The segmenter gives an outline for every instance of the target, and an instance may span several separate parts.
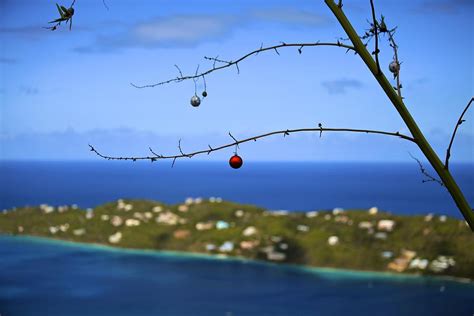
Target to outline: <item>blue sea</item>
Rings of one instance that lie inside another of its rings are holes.
[[[39,316],[86,315],[90,316],[147,315],[173,316],[190,315],[202,316],[273,315],[474,315],[474,285],[439,279],[276,265],[241,260],[221,259],[179,253],[123,250],[100,246],[75,244],[38,238],[0,236],[0,316],[32,315]],[[460,217],[454,204],[444,188],[434,183],[420,183],[423,178],[416,164],[322,163],[247,163],[239,170],[232,170],[226,163],[183,161],[170,168],[169,164],[98,162],[0,162],[0,209],[45,203],[53,205],[76,204],[82,207],[91,207],[120,198],[143,198],[178,204],[187,197],[221,197],[226,200],[257,205],[268,208],[298,211],[320,209],[377,207],[398,214],[425,214],[430,212]],[[452,170],[469,201],[474,204],[474,165],[453,165]]]
[[[53,316],[57,315],[82,316],[158,315],[163,316],[231,316],[353,315],[467,315],[474,314],[474,285],[445,280],[415,277],[391,276],[383,274],[303,268],[267,264],[241,260],[216,259],[165,252],[118,250],[102,246],[81,245],[35,238],[0,236],[0,314],[7,316],[23,315],[28,316]]]
[[[373,206],[397,214],[425,214],[431,212],[461,218],[460,214],[445,188],[436,183],[422,183],[423,177],[416,162],[410,163],[314,163],[246,162],[242,168],[237,170],[231,169],[226,162],[203,162],[182,160],[177,162],[173,169],[168,163],[98,161],[84,162],[0,162],[0,209],[45,203],[52,205],[77,204],[82,208],[91,207],[121,198],[151,199],[169,203],[180,203],[187,197],[217,197],[236,202],[256,205],[271,209],[284,209],[292,211],[306,211],[318,209],[331,209],[336,207],[365,209]],[[470,203],[474,205],[474,164],[452,164],[451,169],[461,188]]]

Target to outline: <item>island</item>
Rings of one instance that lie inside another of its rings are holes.
[[[188,198],[183,203],[172,205],[146,200],[119,200],[92,208],[82,209],[76,205],[52,206],[44,204],[36,207],[13,208],[0,213],[0,234],[37,236],[77,242],[101,244],[124,248],[178,251],[245,258],[279,263],[369,271],[377,271],[393,273],[450,277],[467,281],[474,281],[474,236],[465,221],[441,215],[403,216],[381,211],[377,208],[347,210],[339,208],[306,212],[291,212],[284,210],[269,210],[251,205],[245,205],[224,201],[220,198]]]

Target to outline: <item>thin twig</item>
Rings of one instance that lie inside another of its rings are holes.
[[[394,60],[399,67],[400,69],[400,63],[398,57],[398,46],[395,41],[394,36],[394,35],[396,31],[396,26],[394,29],[390,30],[387,32],[389,37],[390,46],[392,47],[394,52],[394,57],[393,55]],[[397,92],[397,93],[400,98],[403,99],[401,91],[402,87],[401,83],[400,82],[400,70],[399,68],[396,74]]]
[[[471,104],[474,100],[474,97],[472,97],[463,111],[457,122],[452,135],[449,145],[446,152],[445,165],[445,169],[448,170],[449,168],[448,163],[449,165],[449,161],[451,154],[451,148],[457,131],[459,126],[465,121],[463,118],[465,114],[469,108]]]
[[[214,61],[214,64],[212,68],[208,70],[201,73],[197,73],[193,75],[182,76],[164,81],[153,84],[143,85],[138,85],[131,83],[132,86],[136,88],[150,88],[174,82],[180,82],[184,80],[193,79],[203,76],[207,75],[215,71],[229,67],[235,64],[238,68],[237,64],[247,58],[260,52],[272,50],[278,53],[278,48],[292,47],[296,47],[300,48],[305,47],[326,46],[343,47],[349,50],[355,50],[354,46],[347,45],[339,42],[337,43],[328,43],[317,42],[315,43],[282,43],[278,45],[267,47],[261,47],[258,49],[246,54],[238,59],[234,61],[230,61],[218,60],[216,56],[216,58],[205,57],[205,59]],[[215,62],[223,63],[223,65],[216,67]]]
[[[424,180],[423,178],[422,183],[431,182],[436,182],[442,186],[444,186],[443,182],[440,180],[434,177],[428,173],[422,164],[420,160],[415,157],[409,152],[409,154],[418,164],[420,168],[421,173],[427,178],[425,179]]]
[[[374,3],[373,4],[373,0],[370,0],[371,8],[373,23],[373,27],[375,39],[375,49],[373,53],[375,56],[377,68],[377,75],[381,73],[378,55],[380,51],[378,45],[378,23],[376,19]]]
[[[196,155],[205,154],[209,154],[212,152],[239,145],[240,144],[278,134],[289,135],[290,133],[309,132],[350,132],[370,134],[379,134],[401,138],[416,143],[415,139],[409,136],[395,132],[390,132],[374,130],[339,128],[326,128],[318,127],[316,128],[288,129],[266,133],[241,140],[238,140],[229,133],[229,134],[235,142],[213,148],[209,144],[207,149],[201,150],[186,154],[181,150],[181,139],[178,146],[180,154],[167,156],[155,153],[150,147],[149,149],[153,156],[131,157],[117,157],[105,155],[102,154],[91,145],[89,145],[91,151],[98,155],[100,157],[109,160],[130,160],[134,161],[141,160],[150,160],[154,161],[162,159],[173,159],[173,166],[176,158],[188,158]]]

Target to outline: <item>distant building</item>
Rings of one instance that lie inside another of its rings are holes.
[[[337,245],[339,242],[339,237],[337,236],[330,236],[328,239],[328,244],[331,246]]]
[[[199,231],[208,230],[212,229],[215,225],[213,222],[198,222],[197,224],[196,222],[195,228]]]
[[[123,223],[123,221],[121,217],[119,216],[113,216],[111,220],[111,224],[116,227],[121,226]]]
[[[369,214],[372,215],[376,215],[378,212],[378,208],[376,207],[371,207],[368,211]]]
[[[426,259],[416,258],[412,260],[409,265],[409,269],[418,269],[425,270],[427,267],[429,263],[430,262]]]
[[[334,217],[334,221],[340,223],[345,224],[349,222],[349,217],[345,215],[338,215]]]
[[[344,211],[344,209],[342,208],[335,208],[332,210],[332,214],[334,215],[338,215],[343,213]]]
[[[388,239],[387,238],[387,233],[385,232],[378,232],[374,234],[374,238],[384,240]]]
[[[440,255],[442,256],[438,256],[435,260],[433,260],[429,266],[430,270],[434,272],[442,272],[447,269],[456,264],[456,263],[453,257],[449,257]]]
[[[177,225],[180,220],[180,217],[177,215],[169,211],[165,211],[165,212],[158,213],[160,214],[155,219],[157,223],[160,223],[170,225]]]
[[[213,244],[207,244],[206,246],[206,250],[209,251],[214,251],[216,248],[217,247]]]
[[[152,210],[154,213],[158,213],[162,211],[163,210],[162,206],[161,206],[157,205],[159,206],[154,206],[152,209]]]
[[[401,255],[388,264],[388,268],[395,271],[400,272],[402,272],[407,269],[408,266],[411,260],[416,256],[416,252],[415,251],[407,250],[402,250]]]
[[[179,239],[185,239],[190,236],[190,231],[185,229],[179,229],[173,232],[173,234],[174,238]]]
[[[308,232],[309,230],[309,226],[305,225],[297,225],[297,230],[301,232]]]
[[[219,248],[219,251],[224,252],[232,252],[234,248],[234,243],[229,241],[225,241]]]
[[[286,254],[284,253],[273,251],[267,253],[267,259],[273,261],[284,261],[286,258]]]
[[[393,252],[389,251],[385,251],[381,252],[382,259],[383,258],[388,259],[393,257]]]
[[[254,226],[250,226],[245,229],[244,230],[242,234],[247,237],[254,235],[258,232],[256,228]]]
[[[181,205],[178,206],[178,211],[183,212],[187,212],[189,210],[189,206],[185,204]]]
[[[140,221],[137,219],[133,219],[129,218],[131,219],[126,219],[125,224],[125,225],[129,227],[138,226],[140,225]]]
[[[258,240],[253,240],[251,241],[241,241],[240,244],[240,248],[245,250],[249,250],[253,249],[260,244]]]
[[[382,230],[390,232],[391,231],[392,231],[395,225],[395,221],[391,220],[384,219],[386,220],[382,220],[378,221],[377,228],[378,230]]]
[[[286,210],[270,210],[269,213],[270,215],[275,216],[287,216],[289,212]]]
[[[120,242],[122,238],[122,234],[121,232],[117,232],[114,234],[109,236],[108,241],[109,239],[109,243],[115,244]]]
[[[371,229],[373,228],[373,224],[371,222],[365,221],[363,221],[359,223],[358,226],[361,229]]]
[[[220,230],[227,229],[228,229],[230,225],[228,225],[230,224],[224,221],[220,220],[218,221],[217,221],[216,225],[216,229]]]
[[[81,236],[85,234],[86,230],[83,228],[79,228],[81,229],[77,229],[73,230],[73,234],[76,236]]]

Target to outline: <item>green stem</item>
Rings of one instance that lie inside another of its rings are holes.
[[[470,206],[456,182],[452,176],[448,169],[444,168],[443,164],[424,136],[402,100],[397,94],[383,72],[378,72],[377,65],[342,10],[333,0],[325,0],[325,2],[336,17],[348,36],[356,50],[388,97],[400,115],[410,131],[418,146],[430,163],[451,195],[453,199],[472,231],[474,231],[474,214]]]

